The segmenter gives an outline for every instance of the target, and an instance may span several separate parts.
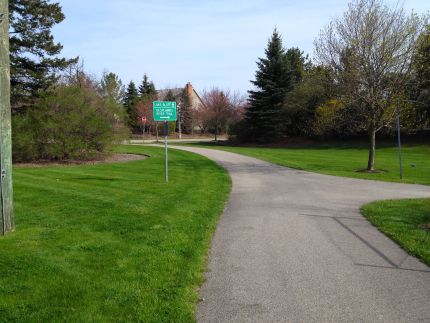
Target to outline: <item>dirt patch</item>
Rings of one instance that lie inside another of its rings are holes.
[[[142,160],[150,157],[146,155],[130,154],[113,154],[111,155],[105,156],[95,160],[86,161],[72,160],[67,160],[59,162],[60,161],[49,161],[45,160],[29,163],[14,163],[14,166],[23,168],[28,167],[39,167],[60,166],[83,165],[93,165],[107,163],[118,163],[134,161],[138,160]]]

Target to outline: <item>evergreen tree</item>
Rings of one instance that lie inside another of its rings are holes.
[[[137,105],[139,101],[139,94],[135,84],[132,80],[128,85],[124,101],[124,104],[128,118],[128,125],[133,129],[137,129],[139,125],[138,126],[137,117],[138,119],[137,110]]]
[[[193,123],[192,109],[191,105],[191,101],[186,88],[184,88],[180,96],[179,100],[179,104],[181,123],[182,133],[188,133],[186,134],[192,133]]]
[[[10,22],[10,47],[11,69],[11,102],[14,109],[22,108],[30,103],[43,91],[44,91],[57,81],[57,72],[65,69],[72,63],[77,61],[77,59],[68,60],[63,58],[58,57],[62,49],[62,45],[55,42],[51,32],[53,26],[62,22],[65,18],[59,3],[51,3],[46,0],[9,0]]]
[[[145,74],[143,78],[143,82],[142,83],[139,87],[139,94],[142,98],[146,96],[149,97],[154,97],[156,94],[156,90],[153,82],[149,81],[149,79],[147,75]]]
[[[279,121],[283,106],[286,93],[291,89],[291,77],[285,51],[282,45],[282,40],[280,35],[276,29],[275,29],[271,38],[265,51],[266,57],[260,58],[257,64],[258,68],[255,81],[251,81],[256,88],[255,90],[249,91],[250,97],[249,102],[249,106],[245,114],[245,121],[247,126],[248,136],[254,140],[274,140],[282,136],[283,130],[283,125]]]
[[[305,69],[309,69],[313,66],[308,57],[309,56],[304,56],[304,52],[297,48],[292,47],[286,51],[286,58],[289,70],[288,72],[290,79],[290,86],[289,91],[293,90],[294,86],[301,82],[303,80],[305,73]]]
[[[121,80],[117,74],[110,72],[104,72],[100,84],[100,93],[102,97],[107,98],[112,98],[115,102],[119,103],[124,100],[125,90]]]
[[[164,101],[172,102],[176,102],[176,98],[172,91],[173,90],[168,90],[164,99]]]

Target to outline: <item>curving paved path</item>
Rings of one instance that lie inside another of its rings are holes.
[[[430,268],[407,254],[389,239],[379,232],[360,215],[359,209],[363,204],[376,200],[396,198],[411,198],[430,197],[430,187],[352,179],[322,175],[289,169],[248,157],[216,150],[184,147],[174,147],[203,155],[217,162],[230,172],[233,182],[233,189],[225,212],[221,219],[213,240],[206,280],[200,292],[202,300],[197,309],[197,322],[419,322],[430,322]]]

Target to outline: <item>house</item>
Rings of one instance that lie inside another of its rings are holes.
[[[196,125],[195,115],[194,111],[200,110],[200,107],[205,106],[201,98],[195,89],[189,81],[184,88],[178,88],[158,90],[157,93],[157,99],[160,101],[169,101],[173,100],[177,102],[178,106],[178,119],[176,127],[179,134],[179,138],[182,138],[182,133],[193,134],[195,130],[199,129]],[[183,109],[184,107],[180,105],[183,104],[184,99],[184,95],[186,95],[190,104],[189,109]]]
[[[189,81],[184,88],[178,88],[158,90],[157,93],[157,97],[159,101],[167,101],[166,98],[167,97],[169,92],[171,92],[177,103],[180,104],[182,100],[182,96],[184,92],[187,94],[190,105],[192,110],[197,110],[202,104],[203,106],[203,102],[201,98],[193,86]]]

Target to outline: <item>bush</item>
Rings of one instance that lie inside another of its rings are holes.
[[[249,127],[245,120],[240,120],[230,125],[229,129],[228,130],[228,135],[230,140],[242,142],[249,142],[253,140],[254,139],[252,136],[252,132]]]
[[[168,126],[169,136],[174,135],[176,130],[176,123],[174,122],[168,122]],[[164,122],[157,122],[158,129],[158,133],[160,137],[163,137],[164,135]],[[155,130],[154,131],[155,133]]]
[[[316,115],[313,127],[313,134],[318,137],[327,138],[351,138],[366,135],[366,123],[362,115],[357,110],[358,108],[354,106],[346,106],[340,101],[333,99],[328,101],[316,109]]]
[[[14,161],[55,160],[80,159],[85,160],[94,158],[99,154],[105,152],[112,143],[121,139],[125,133],[122,121],[122,113],[114,102],[100,98],[92,88],[84,88],[74,85],[61,85],[54,89],[51,93],[47,94],[23,114],[13,115],[13,131]]]

